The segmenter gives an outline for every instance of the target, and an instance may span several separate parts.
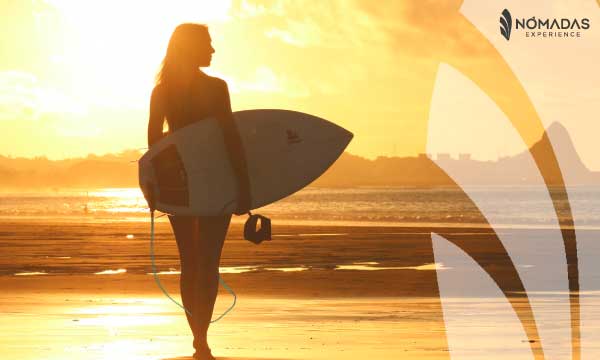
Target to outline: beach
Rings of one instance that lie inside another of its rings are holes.
[[[448,359],[449,355],[436,272],[453,270],[433,260],[430,227],[310,225],[273,224],[273,240],[257,245],[242,239],[242,223],[236,219],[230,228],[221,259],[221,276],[237,295],[236,308],[209,329],[209,342],[216,358],[259,359],[322,359],[375,357],[381,359]],[[0,346],[6,359],[174,359],[192,355],[191,336],[183,311],[164,296],[154,281],[149,253],[149,223],[145,221],[115,221],[25,220],[5,219],[0,221],[2,254],[0,254],[1,324]],[[179,301],[179,268],[177,248],[167,220],[159,218],[156,227],[156,264],[163,286]],[[435,232],[448,238],[459,237],[493,261],[494,254],[485,244],[491,233],[487,228],[436,227]],[[233,297],[221,286],[213,318],[223,312],[232,303]],[[466,310],[472,307],[467,299],[459,303]],[[515,293],[517,304],[521,296]]]
[[[332,270],[332,260],[348,265],[362,262],[373,267],[375,258],[381,267],[410,267],[422,265],[432,259],[414,247],[414,261],[385,250],[386,234],[392,228],[288,226],[276,226],[273,240],[257,246],[241,238],[241,225],[233,224],[222,255],[222,277],[236,292],[238,301],[234,310],[209,329],[214,354],[219,357],[250,358],[335,358],[351,354],[379,354],[381,359],[402,356],[438,359],[446,356],[439,301],[435,297],[435,272],[430,270],[405,269],[373,270]],[[10,359],[105,359],[168,359],[192,354],[191,335],[182,311],[163,296],[151,275],[148,242],[148,224],[143,222],[74,224],[49,221],[27,222],[14,221],[1,223],[3,248],[2,267],[4,274],[0,276],[2,320],[1,348]],[[178,299],[177,250],[167,222],[157,223],[157,265],[164,287]],[[214,315],[220,314],[233,301],[231,296],[221,287]],[[365,257],[364,241],[371,241],[369,255]],[[406,237],[413,238],[411,229],[403,229]],[[251,270],[251,265],[269,269]],[[353,231],[354,245],[348,240]]]

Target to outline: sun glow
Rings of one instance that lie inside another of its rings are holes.
[[[153,77],[164,54],[169,37],[176,25],[183,22],[211,23],[228,21],[231,1],[190,0],[169,2],[168,6],[159,1],[118,1],[114,0],[90,2],[84,2],[72,0],[51,0],[48,2],[56,8],[64,26],[64,37],[67,43],[62,52],[54,55],[53,59],[69,69],[71,77],[65,86],[78,90],[83,102],[87,105],[96,105],[114,108],[128,108],[145,107],[146,98],[153,82]]]

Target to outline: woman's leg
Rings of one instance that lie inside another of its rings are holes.
[[[208,350],[207,337],[207,333],[213,313],[213,309],[218,291],[219,264],[223,245],[231,219],[231,215],[223,216],[206,216],[198,217],[198,231],[199,237],[196,250],[194,254],[196,269],[196,283],[193,308],[194,310],[193,317],[196,327],[193,329],[194,333],[194,347],[199,353]]]
[[[198,222],[196,217],[188,216],[168,216],[174,233],[179,252],[181,268],[180,283],[180,288],[183,306],[190,312],[194,314],[194,299],[197,283],[196,276],[196,272],[194,264],[194,254],[197,254],[198,230]],[[193,334],[197,334],[198,330],[192,317],[186,312],[187,321]]]

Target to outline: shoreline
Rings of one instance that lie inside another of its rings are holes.
[[[363,228],[367,227],[386,228],[402,228],[453,229],[490,229],[486,223],[433,222],[401,222],[342,220],[308,220],[282,219],[272,218],[272,226],[297,227],[322,227],[345,228]],[[79,216],[53,216],[43,217],[37,216],[0,216],[0,227],[4,225],[27,224],[71,224],[75,222],[83,224],[106,224],[110,223],[117,224],[145,224],[150,232],[150,216],[129,217],[120,219],[113,215],[105,217]],[[497,230],[557,230],[561,228],[557,225],[537,224],[508,224],[493,224],[493,228]],[[600,231],[600,225],[576,225],[562,227],[566,229],[575,229],[579,231]],[[231,221],[231,225],[242,224],[247,220],[245,215],[238,216],[234,215]],[[169,224],[166,214],[162,214],[155,218],[155,224]],[[268,217],[269,213],[263,213]]]

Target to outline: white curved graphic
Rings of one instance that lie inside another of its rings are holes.
[[[493,228],[497,230],[498,236],[514,263],[529,297],[546,356],[552,359],[559,359],[558,354],[564,353],[564,339],[570,346],[570,318],[566,259],[562,237],[557,220],[550,220],[544,224],[545,229],[525,230],[499,230],[517,224],[504,224],[502,219],[516,219],[529,213],[543,214],[548,219],[556,219],[553,205],[542,177],[538,173],[536,179],[530,179],[535,183],[511,194],[515,197],[502,204],[489,200],[486,188],[469,186],[472,182],[472,174],[447,159],[433,159],[459,185],[477,206]],[[432,101],[428,147],[428,153],[445,153],[443,146],[434,147],[435,144],[444,144],[449,147],[453,147],[452,138],[442,131],[449,126],[447,120],[449,111],[457,118],[473,120],[473,115],[468,113],[474,108],[479,109],[476,119],[479,124],[475,128],[483,131],[473,136],[481,136],[489,139],[487,143],[492,149],[500,147],[504,141],[519,142],[519,136],[491,101],[461,74],[447,65],[441,64]],[[457,107],[449,110],[449,104],[439,99],[446,94],[460,95],[459,89],[468,93],[472,108]],[[455,134],[463,134],[473,130],[468,121],[451,125]],[[535,163],[526,151],[522,166],[535,169]],[[553,294],[551,300],[555,305],[554,310],[550,312],[545,310],[549,291]],[[502,173],[523,171],[520,167],[501,168]],[[445,135],[443,141],[435,137]],[[527,150],[526,146],[522,143],[522,150]],[[495,166],[502,167],[502,162]],[[535,193],[535,200],[530,198]],[[456,141],[462,138],[457,136]]]
[[[591,185],[590,191],[577,186],[581,168],[587,163],[595,163],[596,151],[587,144],[572,153],[564,143],[564,133],[568,132],[576,139],[588,130],[597,128],[597,111],[600,98],[592,84],[600,84],[600,74],[594,67],[600,53],[600,10],[595,1],[581,1],[569,2],[549,1],[520,2],[466,1],[460,11],[494,45],[520,81],[546,128],[561,168],[573,217],[579,269],[580,339],[574,338],[569,282],[564,239],[548,188],[531,154],[511,122],[486,93],[459,71],[444,63],[440,65],[430,109],[427,151],[433,159],[463,190],[481,211],[506,249],[521,279],[531,306],[532,322],[538,327],[539,339],[526,339],[522,319],[515,318],[515,307],[506,301],[506,295],[496,287],[500,279],[492,279],[479,265],[438,235],[432,235],[435,260],[461,270],[437,273],[451,357],[455,359],[537,358],[530,350],[536,346],[542,347],[544,359],[600,359],[600,227],[588,221],[591,213],[600,213],[586,196],[598,196],[599,182]],[[515,29],[515,20],[533,16],[544,19],[586,17],[594,25],[578,39],[529,39],[523,29]],[[485,188],[472,186],[475,174],[456,159],[459,153],[474,153],[480,157],[518,155],[519,161],[497,161],[498,186],[513,186],[510,198],[492,201]],[[498,29],[498,18],[505,8],[510,10],[513,26],[510,42]],[[507,174],[523,179],[523,190],[500,180]],[[558,68],[571,69],[570,75],[554,73]],[[487,299],[479,302],[472,298]],[[476,333],[469,325],[480,330]]]
[[[497,355],[501,353],[503,359],[528,360],[532,358],[532,354],[520,321],[515,314],[509,302],[505,299],[500,290],[486,272],[482,269],[465,253],[438,234],[432,234],[432,239],[435,261],[444,261],[447,266],[451,267],[453,271],[438,271],[437,276],[450,353],[452,359],[470,360],[494,358],[501,358]]]

